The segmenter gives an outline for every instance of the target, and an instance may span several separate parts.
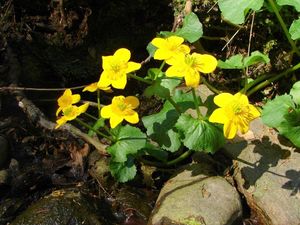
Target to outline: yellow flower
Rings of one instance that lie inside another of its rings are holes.
[[[93,83],[87,86],[83,89],[83,92],[87,91],[92,92],[94,92],[98,89],[102,90],[106,92],[111,92],[111,88],[110,87],[106,87],[98,86],[98,82],[94,82],[96,83]]]
[[[60,111],[61,111],[65,108],[71,106],[71,105],[76,103],[80,101],[80,96],[79,94],[75,94],[73,95],[71,90],[70,89],[66,89],[61,97],[58,98],[57,102],[59,107],[56,112],[56,116],[58,115]]]
[[[161,60],[166,60],[167,64],[171,64],[173,59],[177,57],[179,55],[184,55],[189,53],[190,52],[190,48],[186,45],[182,44],[185,40],[181,37],[175,36],[171,36],[165,39],[161,38],[154,38],[151,42],[151,44],[158,48],[155,52],[154,55],[154,59]]]
[[[198,72],[206,73],[210,73],[214,71],[217,65],[217,61],[215,57],[211,55],[205,54],[191,53],[193,54],[188,54],[184,56],[177,57],[176,59],[172,60],[171,65],[167,70],[166,72],[166,76],[171,77],[184,77],[185,79],[186,85],[192,87],[196,87],[199,85],[200,79],[200,73]]]
[[[101,117],[106,118],[110,118],[110,124],[111,128],[115,128],[118,124],[122,122],[124,119],[130,123],[134,124],[138,123],[139,119],[138,113],[133,110],[139,106],[139,101],[137,97],[131,96],[126,97],[122,96],[117,96],[112,99],[112,104],[105,106],[101,109]]]
[[[102,59],[102,63],[103,71],[100,76],[100,79],[98,83],[98,87],[106,87],[110,85],[111,85],[115,88],[120,89],[124,89],[126,85],[127,81],[127,74],[136,70],[140,69],[141,65],[140,63],[137,63],[129,61],[131,54],[129,50],[124,48],[121,48],[116,51],[113,56],[103,56]]]
[[[253,105],[249,104],[248,97],[241,93],[237,93],[234,95],[227,93],[222,93],[214,97],[214,101],[217,106],[222,107],[215,110],[210,117],[208,121],[212,122],[224,124],[223,132],[225,137],[229,139],[234,138],[238,130],[242,133],[246,133],[249,129],[249,125],[251,121],[260,116],[260,113]]]
[[[56,122],[57,124],[55,128],[56,129],[63,125],[68,121],[74,120],[76,118],[81,114],[85,112],[86,112],[87,109],[89,105],[89,103],[86,103],[82,105],[78,107],[78,106],[71,105],[67,107],[62,110],[63,114],[63,116],[59,118]]]

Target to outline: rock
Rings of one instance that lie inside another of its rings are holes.
[[[260,118],[252,122],[250,130],[248,133],[235,139],[232,143],[228,143],[225,147],[225,152],[234,159],[235,170],[234,177],[241,193],[243,193],[251,210],[253,215],[258,219],[260,224],[273,225],[296,225],[300,224],[300,157],[300,151],[295,148],[286,140],[278,135],[276,131],[263,125]]]
[[[147,225],[180,224],[203,224],[210,225],[241,224],[242,208],[239,195],[235,188],[228,183],[223,177],[215,176],[210,164],[195,163],[186,167],[175,176],[167,182],[161,191],[149,221]]]
[[[14,220],[11,225],[66,225],[72,224],[73,225],[95,225],[108,224],[100,222],[100,219],[91,205],[88,200],[83,197],[83,196],[78,190],[69,188],[71,189],[66,189],[53,191],[50,195],[44,197],[31,205]]]

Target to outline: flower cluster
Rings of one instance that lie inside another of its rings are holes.
[[[190,54],[190,49],[187,45],[183,44],[184,40],[182,37],[172,36],[165,39],[161,38],[154,38],[151,43],[158,48],[154,54],[154,59],[163,60],[170,65],[166,72],[166,76],[171,77],[184,77],[187,86],[192,87],[197,87],[200,82],[200,73],[210,73],[215,70],[217,65],[217,61],[215,57],[211,55],[205,54],[194,53]]]
[[[86,111],[89,105],[90,104],[86,103],[80,106],[72,105],[79,102],[81,98],[79,94],[75,94],[73,95],[71,90],[70,89],[66,89],[61,97],[59,97],[57,102],[59,107],[56,113],[57,117],[62,111],[62,115],[61,117],[57,119],[56,124],[57,122],[56,128],[58,128],[63,125],[68,121],[69,121],[73,120]]]
[[[213,98],[216,105],[220,107],[213,112],[209,119],[210,122],[224,124],[223,131],[225,138],[231,139],[235,137],[237,131],[241,131],[242,134],[246,133],[249,129],[249,125],[251,121],[260,116],[260,113],[253,105],[249,104],[248,97],[242,93],[238,93],[234,95],[227,93],[222,93]]]

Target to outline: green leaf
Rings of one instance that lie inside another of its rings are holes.
[[[147,76],[144,78],[148,79],[147,78],[152,80],[156,80],[158,78],[163,76],[165,74],[158,68],[149,68],[147,72]]]
[[[281,96],[277,96],[275,99],[268,102],[266,104],[263,108],[262,115],[261,115],[263,123],[271,127],[278,128],[283,121],[285,120],[285,116],[289,111],[292,108],[294,108],[294,102],[292,101],[292,97],[286,94]]]
[[[251,55],[245,58],[243,63],[245,68],[246,67],[253,65],[257,63],[263,62],[264,63],[269,63],[270,61],[269,57],[266,55],[258,51],[255,51],[251,53]]]
[[[193,118],[192,116],[183,114],[179,118],[175,126],[179,130],[184,133],[184,138],[183,142],[186,147],[193,150],[197,151],[201,151],[211,153],[215,152],[222,147],[225,143],[224,136],[222,130],[218,127],[206,121]]]
[[[290,95],[292,96],[293,100],[296,104],[300,106],[300,81],[299,81],[295,83],[290,91]]]
[[[295,40],[300,38],[300,18],[298,19],[293,21],[289,29],[289,33],[290,33],[292,39]]]
[[[276,0],[277,4],[281,6],[286,5],[292,6],[296,8],[295,9],[299,12],[300,12],[300,1],[298,0]]]
[[[174,108],[172,104],[166,101],[163,106],[162,110],[158,113],[148,116],[142,117],[142,121],[147,130],[147,135],[153,140],[159,144],[162,148],[172,152],[174,152],[178,150],[181,144],[179,134],[174,130],[174,126],[176,123],[180,115]],[[189,108],[194,107],[193,98],[192,93],[182,93],[182,91],[176,90],[174,95],[173,100],[178,104],[182,111],[186,111]]]
[[[192,43],[196,41],[201,37],[202,37],[203,33],[202,25],[198,18],[198,16],[194,13],[192,12],[185,16],[185,17],[183,21],[183,26],[175,32],[175,35],[179,36],[183,38],[189,42]]]
[[[146,146],[143,150],[149,155],[161,161],[166,161],[168,158],[168,153],[160,148],[155,146],[152,144],[148,142],[147,141]]]
[[[152,43],[151,45],[151,41],[147,46],[146,48],[147,52],[148,50],[149,56],[153,57],[154,54],[157,49],[157,47],[155,47]]]
[[[133,179],[135,177],[136,173],[136,167],[132,158],[131,157],[125,162],[116,162],[111,160],[110,163],[110,171],[113,177],[115,177],[118,181],[123,183]]]
[[[104,118],[100,118],[100,120],[99,118],[93,126],[93,129],[96,130],[97,130],[102,127],[104,127],[105,122],[104,124],[105,119]],[[91,128],[88,132],[88,135],[91,136],[95,135],[95,133]]]
[[[153,84],[147,87],[144,93],[145,96],[150,97],[153,95],[159,96],[159,97],[164,99],[169,97],[171,96],[171,92],[173,92],[174,88],[182,81],[175,79],[169,79],[157,78]]]
[[[115,129],[114,130],[114,134],[115,134],[117,138],[117,142],[114,144],[108,147],[107,150],[111,155],[113,159],[114,162],[124,162],[127,160],[127,156],[137,154],[137,152],[141,149],[145,147],[146,141],[146,135],[137,128],[128,125],[124,126],[119,126]]]
[[[218,61],[218,67],[222,69],[240,69],[244,68],[243,61],[243,56],[241,54],[237,54],[232,56],[224,62],[225,61],[219,60]]]
[[[280,124],[280,126],[276,129],[278,129],[280,133],[286,137],[291,140],[292,143],[298,147],[300,147],[300,109],[290,109],[288,113],[287,112],[284,118],[286,119]]]
[[[267,63],[270,61],[269,57],[266,55],[258,51],[253,51],[250,56],[243,58],[244,57],[240,54],[239,54],[232,56],[224,62],[225,61],[218,60],[218,67],[222,69],[242,69],[260,62]]]
[[[230,21],[232,23],[237,24],[241,24],[245,22],[245,16],[248,12],[251,9],[255,11],[257,11],[263,6],[264,0],[219,0],[218,3],[220,9],[225,19]]]

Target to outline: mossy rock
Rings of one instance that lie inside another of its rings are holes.
[[[96,212],[86,199],[82,195],[78,190],[70,189],[64,189],[55,191],[39,200],[31,205],[14,220],[11,225],[53,225],[53,224],[60,225],[66,225],[70,224],[75,225],[95,225],[108,224],[102,222],[100,218],[96,214]]]

